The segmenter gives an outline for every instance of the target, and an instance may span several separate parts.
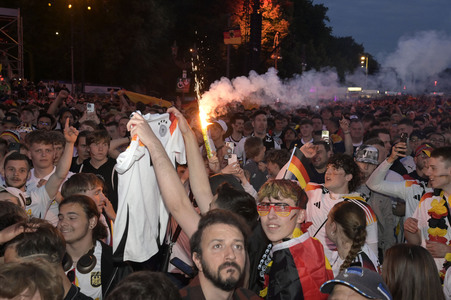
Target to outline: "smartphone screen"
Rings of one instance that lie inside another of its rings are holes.
[[[326,142],[329,143],[329,131],[327,130],[323,130],[322,132],[321,139]]]
[[[94,112],[94,103],[87,103],[87,112],[90,113]]]

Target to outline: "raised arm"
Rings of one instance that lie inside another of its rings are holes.
[[[374,191],[388,196],[401,198],[405,200],[405,182],[403,181],[396,182],[384,180],[386,175],[394,161],[399,157],[405,156],[401,151],[405,151],[406,147],[405,143],[398,143],[392,147],[391,155],[379,165],[377,169],[373,172],[369,178],[366,183],[369,188]]]
[[[351,156],[353,156],[353,148],[352,139],[350,133],[349,124],[349,120],[343,117],[339,122],[340,124],[340,128],[342,129],[343,135],[343,139],[345,147],[345,154],[347,154]]]
[[[54,199],[58,192],[60,186],[66,177],[68,173],[70,168],[73,155],[74,144],[78,136],[78,130],[71,126],[69,126],[69,119],[67,117],[64,131],[64,135],[66,140],[65,148],[61,158],[58,163],[55,171],[50,177],[48,181],[46,182],[45,187],[50,199]],[[57,199],[57,201],[62,199]]]
[[[186,234],[190,237],[197,229],[200,217],[197,213],[192,205],[176,172],[166,152],[161,143],[155,135],[146,120],[140,114],[135,114],[127,124],[127,128],[131,133],[131,137],[137,135],[139,139],[148,149],[151,157],[157,180],[163,200],[169,211]]]
[[[59,108],[63,102],[69,95],[69,93],[65,90],[61,90],[56,98],[50,105],[47,111],[47,113],[52,115],[55,116]]]
[[[204,162],[197,143],[196,137],[193,131],[192,131],[183,115],[176,108],[172,107],[168,109],[168,113],[173,113],[176,117],[179,123],[179,127],[182,133],[184,139],[188,165],[190,171],[189,174],[190,185],[197,204],[201,212],[204,213],[208,211],[211,202],[213,198],[213,195],[211,191],[207,171],[206,173]]]
[[[124,138],[119,138],[111,140],[109,149],[108,154],[111,158],[117,159],[117,158],[120,154],[121,153],[117,148],[123,145],[130,143],[130,138],[128,137],[122,137]]]

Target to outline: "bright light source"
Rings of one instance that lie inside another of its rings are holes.
[[[348,92],[361,92],[362,90],[362,88],[360,87],[348,87]]]
[[[50,8],[52,5],[52,3],[49,2],[48,5]]]
[[[88,6],[87,9],[90,10],[91,10],[91,6]]]
[[[365,55],[364,57],[363,55],[361,58],[362,61],[366,59]]]
[[[72,4],[69,4],[68,7],[69,9],[72,8]]]
[[[57,35],[59,35],[59,32],[54,33]]]

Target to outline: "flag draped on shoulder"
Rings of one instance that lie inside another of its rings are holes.
[[[295,146],[291,156],[290,163],[288,167],[288,169],[297,179],[301,187],[304,189],[309,182],[310,180],[308,173],[301,161],[301,159],[303,155],[299,148],[296,147]]]

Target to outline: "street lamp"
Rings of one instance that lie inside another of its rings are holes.
[[[368,56],[364,55],[363,54],[360,58],[360,62],[361,68],[365,68],[365,89],[367,85],[368,71]]]
[[[368,56],[361,56],[360,60],[361,64],[361,68],[365,68],[365,72],[367,76],[368,74]]]

